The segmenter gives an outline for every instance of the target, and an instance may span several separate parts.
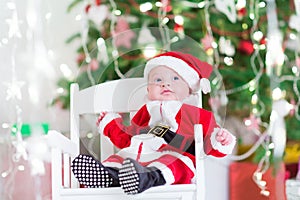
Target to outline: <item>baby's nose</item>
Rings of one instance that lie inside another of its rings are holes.
[[[161,87],[169,87],[170,85],[170,83],[168,82],[162,82]]]

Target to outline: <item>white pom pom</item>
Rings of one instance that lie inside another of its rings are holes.
[[[202,78],[200,81],[200,88],[204,94],[206,94],[210,92],[211,92],[210,81],[206,78]]]

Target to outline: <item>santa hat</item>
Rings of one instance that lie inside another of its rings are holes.
[[[200,60],[192,55],[179,52],[172,51],[170,52],[163,53],[154,57],[147,62],[145,66],[144,73],[144,77],[148,77],[149,72],[154,68],[160,66],[166,66],[172,69],[178,73],[188,84],[194,93],[200,89],[201,89],[203,93],[207,93],[211,91],[210,83],[208,79],[213,69],[213,67],[207,63]]]

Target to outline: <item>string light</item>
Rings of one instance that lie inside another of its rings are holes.
[[[48,20],[52,17],[52,13],[51,12],[48,12],[47,14],[46,12],[45,19]]]
[[[97,43],[98,53],[97,59],[98,61],[102,61],[105,65],[108,64],[109,60],[108,54],[107,52],[107,48],[105,40],[101,37],[97,39]]]
[[[283,93],[281,89],[277,87],[274,89],[273,88],[272,95],[272,99],[276,101],[277,100],[282,99],[283,95]]]
[[[11,82],[4,82],[3,84],[7,87],[6,94],[6,100],[14,103],[16,118],[14,121],[17,125],[14,127],[10,127],[12,131],[15,131],[15,136],[14,141],[11,141],[15,150],[15,152],[12,156],[12,161],[17,162],[22,158],[27,159],[27,155],[24,144],[22,135],[20,131],[22,124],[22,110],[19,104],[19,101],[22,100],[22,93],[21,89],[25,84],[25,82],[18,80],[16,72],[16,61],[17,39],[23,38],[18,25],[22,22],[18,18],[18,14],[15,3],[16,2],[12,1],[7,4],[8,8],[12,11],[12,17],[6,20],[7,24],[9,25],[8,38],[3,38],[2,41],[3,44],[7,44],[9,40],[13,46],[11,50],[11,58],[10,56],[11,64],[11,71],[12,73]],[[2,173],[2,177],[8,176],[12,171],[10,168]],[[2,126],[6,126],[3,123]]]
[[[292,68],[292,72],[295,74],[296,74],[300,71],[298,71],[298,67],[297,66],[293,66]]]
[[[20,165],[16,168],[20,171],[24,171],[25,170],[25,166],[24,165]]]
[[[174,19],[175,23],[177,23],[179,25],[183,25],[184,23],[184,18],[180,15],[176,15]]]
[[[87,133],[86,137],[89,139],[93,138],[93,133],[89,133],[91,132]]]
[[[70,80],[72,80],[73,76],[72,74],[72,70],[70,68],[67,64],[62,63],[60,66],[60,69],[64,76],[65,77],[69,79]]]
[[[246,121],[244,122],[246,126],[250,126],[252,123],[250,119],[246,119],[248,120],[244,120]]]
[[[112,54],[114,66],[114,69],[116,73],[119,77],[120,78],[125,78],[124,74],[120,71],[119,66],[118,60],[119,54],[116,44],[115,36],[114,38],[113,36],[112,39],[112,49],[113,47]],[[115,26],[117,18],[115,14],[113,14],[111,18],[110,28],[110,32],[114,34],[112,35],[114,36],[115,30]],[[117,6],[114,0],[109,0],[110,4],[112,8],[112,13],[115,13],[116,9],[117,11]]]
[[[7,129],[11,126],[7,123],[2,123],[2,127],[3,129]]]
[[[160,2],[162,3],[157,12],[158,17],[158,21],[160,34],[162,38],[163,49],[169,51],[171,50],[170,45],[171,45],[169,29],[168,28],[166,25],[168,21],[167,19],[166,21],[167,16],[167,12],[168,0],[164,0]]]
[[[200,8],[204,8],[206,4],[206,2],[204,1],[201,2],[196,5]]]
[[[259,8],[265,8],[266,6],[266,2],[262,1],[261,0],[258,4]]]
[[[226,56],[225,58],[224,56],[224,63],[229,66],[232,66],[233,64],[233,58],[231,57]]]
[[[2,178],[5,178],[10,174],[6,171],[1,173]]]
[[[56,89],[56,92],[59,94],[63,94],[64,92],[64,88],[59,87],[59,88]]]
[[[275,146],[274,143],[270,143],[269,145],[269,149],[274,149]]]
[[[84,13],[83,16],[83,18],[79,18],[82,20],[82,27],[81,40],[83,49],[85,56],[85,61],[88,65],[87,70],[87,75],[89,80],[91,84],[91,85],[95,85],[96,82],[95,81],[91,73],[91,66],[89,64],[91,61],[91,57],[89,51],[87,47],[87,42],[89,26],[88,23],[88,18],[86,13]]]
[[[263,33],[260,31],[255,31],[253,34],[253,39],[258,42],[263,38]]]
[[[258,95],[257,94],[253,94],[251,100],[251,104],[255,105],[256,103],[257,105],[258,99]]]
[[[123,15],[121,14],[123,13],[119,10],[117,8],[114,12],[113,10],[113,14],[117,16]]]
[[[140,11],[143,12],[143,13],[148,11],[152,9],[153,7],[152,3],[148,2],[144,3],[143,2],[140,6]]]
[[[209,50],[211,51],[207,52],[209,56],[208,59],[208,63],[212,63],[214,67],[214,71],[216,75],[218,82],[217,82],[215,90],[218,91],[222,86],[222,77],[218,69],[220,61],[220,57],[219,56],[218,51]],[[206,0],[205,1],[205,5],[204,9],[205,17],[205,24],[207,28],[207,33],[211,38],[215,38],[213,36],[213,33],[211,28],[210,17],[209,19],[210,14],[209,13],[210,1]],[[222,95],[226,95],[228,93],[222,93]],[[212,42],[215,43],[215,41]],[[217,47],[215,46],[214,46],[215,48]]]
[[[242,23],[242,29],[247,30],[248,28],[248,24],[244,23]]]
[[[148,59],[153,57],[157,54],[157,50],[156,50],[155,46],[154,46],[150,44],[151,45],[146,45],[146,46],[143,51],[143,53],[146,59]]]
[[[79,14],[75,16],[75,20],[78,21],[82,20],[82,16],[83,15]]]
[[[246,7],[246,1],[244,0],[238,0],[236,4],[236,7],[238,10]]]
[[[167,24],[169,22],[169,18],[168,17],[164,17],[162,21],[163,24]]]

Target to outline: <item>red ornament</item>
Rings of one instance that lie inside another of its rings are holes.
[[[168,12],[172,11],[172,6],[170,5],[169,4],[166,8],[166,12]]]
[[[252,129],[260,130],[259,129],[259,124],[261,123],[261,119],[258,117],[252,114],[251,113],[249,117],[244,119],[244,122],[247,127],[247,129],[251,130]]]
[[[91,4],[88,4],[85,8],[85,12],[88,13],[91,7]],[[101,4],[101,0],[95,0],[95,5],[98,6]]]
[[[300,69],[300,58],[296,58],[295,63],[296,61],[296,65],[298,68],[299,71]]]
[[[264,36],[260,41],[261,46],[262,45],[265,45],[266,43],[266,38]]]
[[[85,12],[88,13],[88,12],[91,7],[91,5],[89,3],[85,8]]]
[[[205,51],[209,50],[207,49],[211,49],[213,48],[212,45],[213,41],[214,43],[214,39],[211,35],[207,34],[204,36],[205,37],[201,39],[201,44],[202,42]]]
[[[118,19],[114,32],[112,34],[113,38],[114,36],[116,46],[118,47],[122,46],[127,48],[131,48],[131,39],[136,37],[135,32],[133,32],[130,28],[129,24],[128,23],[124,17],[122,17]]]
[[[172,10],[172,6],[170,4],[170,0],[161,0],[162,6],[162,7],[166,12],[170,12]]]
[[[95,5],[99,6],[101,4],[101,0],[95,0]]]
[[[184,29],[183,26],[176,23],[175,22],[174,31],[177,33],[182,33]]]
[[[77,64],[81,64],[85,59],[86,58],[85,54],[81,53],[82,54],[78,54],[76,60]]]
[[[97,60],[96,59],[92,59],[90,63],[89,62],[89,66],[92,71],[96,71],[99,67],[99,64]]]
[[[242,18],[242,17],[246,16],[247,12],[247,9],[244,7],[238,10],[237,11],[238,18]]]
[[[239,44],[238,49],[240,52],[245,54],[250,55],[252,54],[254,50],[253,43],[251,41],[247,40],[241,40]]]
[[[289,114],[290,116],[294,116],[295,115],[296,107],[296,102],[294,98],[293,97],[290,101],[290,104],[294,107],[290,110]]]

